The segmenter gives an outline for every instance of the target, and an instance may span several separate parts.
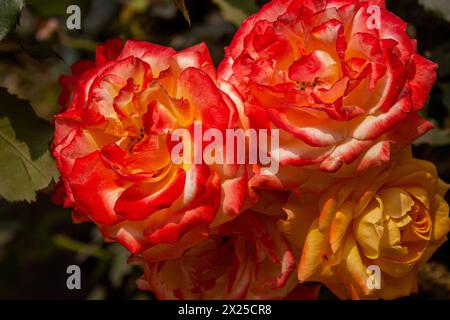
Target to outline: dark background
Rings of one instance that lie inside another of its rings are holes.
[[[265,1],[241,0],[185,0],[190,15],[191,27],[171,0],[77,0],[31,0],[22,12],[20,26],[0,44],[0,86],[8,89],[9,93],[28,101],[38,117],[48,121],[60,110],[56,102],[59,94],[58,75],[69,72],[72,63],[81,59],[93,59],[96,43],[119,36],[125,39],[131,38],[149,41],[182,49],[203,41],[207,43],[216,64],[223,58],[223,46],[228,45],[241,18],[256,10]],[[137,291],[134,283],[140,272],[126,264],[127,252],[118,245],[105,245],[93,224],[74,225],[71,220],[70,212],[52,204],[50,198],[52,186],[37,193],[37,201],[31,203],[23,202],[10,203],[0,198],[0,299],[149,299],[152,295]],[[437,125],[437,129],[420,140],[413,148],[416,157],[432,161],[438,168],[441,177],[450,183],[450,114],[450,23],[450,2],[445,0],[400,0],[388,2],[389,8],[410,24],[408,30],[411,36],[418,39],[419,53],[440,64],[438,81],[433,90],[429,103],[422,114]],[[450,299],[450,244],[444,244],[420,273],[421,292],[411,298]],[[67,7],[72,4],[78,4],[82,10],[82,29],[78,31],[68,31],[65,25]],[[66,287],[66,267],[72,264],[80,265],[82,272],[82,289],[70,291]],[[234,11],[221,10],[217,4],[225,1],[234,6]],[[320,295],[327,299],[334,297],[324,288]],[[5,105],[4,97],[0,94],[0,109]]]

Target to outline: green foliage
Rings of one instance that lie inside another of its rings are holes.
[[[54,244],[58,247],[85,255],[95,257],[102,260],[107,260],[112,257],[99,246],[94,244],[89,244],[79,241],[70,238],[64,235],[54,235],[53,240]]]
[[[17,25],[19,21],[21,11],[25,5],[26,1],[22,0],[0,0],[0,41],[4,39]]]
[[[414,144],[415,145],[427,144],[433,147],[441,147],[445,146],[450,145],[450,130],[448,129],[434,129],[429,132],[423,136],[418,139]]]
[[[254,1],[255,0],[213,0],[214,3],[218,5],[224,18],[237,26],[239,26],[246,17],[250,14],[257,11],[257,7]]]
[[[53,159],[50,154],[48,146],[52,136],[52,127],[44,120],[38,118],[31,107],[27,102],[9,94],[3,87],[0,91],[0,98],[1,104],[0,115],[0,196],[9,201],[26,201],[30,202],[35,200],[36,196],[35,192],[48,186],[52,179],[56,177],[57,173]]]
[[[122,246],[118,244],[112,244],[108,249],[110,250],[112,257],[111,267],[109,271],[109,277],[111,282],[113,286],[117,288],[124,282],[125,277],[131,274],[132,266],[126,263],[130,255],[130,253]]]
[[[76,5],[80,6],[82,13],[89,7],[90,1],[86,0],[76,0],[78,1],[70,0],[29,0],[29,7],[38,15],[42,17],[63,16],[67,15],[66,10],[71,5]]]
[[[189,26],[191,26],[191,23],[189,13],[185,4],[185,1],[183,0],[174,0],[174,1],[176,5],[182,13],[186,21],[188,22]]]
[[[255,0],[225,0],[228,2],[234,7],[239,8],[248,14],[256,13],[254,12],[258,11],[258,7],[255,2]]]
[[[0,77],[0,87],[7,88],[8,92],[19,97],[21,99],[29,101],[37,116],[50,121],[53,119],[53,115],[59,112],[60,108],[57,102],[60,88],[58,81],[59,76],[63,73],[68,73],[64,69],[69,67],[60,58],[51,58],[39,59],[23,52],[14,56],[14,58],[0,60],[0,75],[5,75]],[[50,131],[47,123],[47,135],[49,130]]]
[[[432,12],[439,17],[447,21],[448,22],[450,22],[450,7],[448,1],[449,0],[419,0],[419,3],[426,9]]]

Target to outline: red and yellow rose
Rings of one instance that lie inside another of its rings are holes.
[[[144,42],[112,40],[97,48],[96,61],[84,61],[74,65],[72,75],[62,77],[63,91],[60,99],[65,111],[55,117],[56,128],[53,153],[60,171],[64,193],[63,200],[65,207],[74,207],[73,216],[75,221],[91,221],[97,224],[107,239],[120,242],[134,253],[155,245],[177,242],[189,231],[205,232],[218,213],[236,215],[245,198],[246,187],[238,188],[245,180],[245,172],[236,175],[236,170],[221,170],[220,174],[205,164],[182,163],[178,165],[171,160],[171,133],[178,128],[191,128],[195,121],[200,121],[203,127],[221,130],[237,127],[238,119],[234,103],[217,85],[216,71],[206,46],[202,44],[179,52],[172,49]]]
[[[217,73],[206,46],[202,44],[180,51],[146,42],[111,40],[97,48],[95,61],[82,61],[72,66],[72,75],[61,77],[62,91],[59,102],[64,108],[55,118],[53,154],[62,177],[54,199],[67,207],[72,207],[74,222],[93,221],[107,240],[122,243],[132,254],[132,260],[143,267],[144,273],[137,283],[141,289],[150,290],[160,299],[262,299],[311,298],[317,296],[317,287],[305,287],[302,283],[311,281],[324,284],[340,298],[397,298],[417,291],[417,270],[446,239],[450,226],[448,206],[443,197],[448,188],[438,177],[435,167],[426,161],[412,159],[408,145],[433,126],[417,114],[423,107],[436,77],[436,65],[417,54],[415,42],[407,36],[405,23],[386,9],[382,0],[274,0],[244,22],[236,34]],[[269,151],[272,160],[281,164],[278,172],[267,175],[261,163],[227,164],[198,164],[183,157],[181,162],[172,160],[173,133],[180,128],[192,132],[200,122],[202,129],[213,129],[224,134],[227,129],[280,129],[279,147]],[[369,267],[376,265],[381,270],[381,289],[367,287]],[[374,4],[380,10],[379,30],[367,22],[372,18]]]
[[[219,77],[233,85],[228,90],[232,96],[240,95],[244,105],[240,112],[251,128],[280,128],[280,148],[272,151],[272,158],[284,166],[309,166],[316,170],[335,172],[342,168],[350,175],[390,161],[392,154],[401,149],[432,128],[431,124],[418,115],[425,103],[436,78],[436,65],[418,54],[415,41],[408,38],[405,22],[384,8],[384,0],[274,0],[254,15],[245,20],[237,32],[219,68]],[[371,5],[377,5],[380,13],[380,30],[371,25]]]

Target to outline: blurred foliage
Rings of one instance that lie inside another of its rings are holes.
[[[191,23],[188,10],[187,11],[186,5],[184,0],[174,0],[174,1],[178,8],[182,13],[187,22],[188,22],[189,26],[191,26]]]
[[[2,101],[2,107],[0,113],[0,196],[9,201],[26,201],[30,202],[36,200],[35,191],[45,188],[49,185],[52,179],[58,176],[55,165],[48,148],[53,132],[51,125],[47,122],[37,117],[28,102],[19,99],[9,94],[4,88],[0,88],[0,101]]]
[[[431,297],[437,299],[450,300],[450,273],[448,269],[445,265],[432,261],[422,267],[419,272],[419,284],[421,288],[423,295]]]
[[[0,41],[12,30],[15,28],[19,21],[20,12],[23,8],[26,2],[22,0],[15,0],[11,1],[5,0],[0,0]]]
[[[56,177],[53,160],[49,156],[48,147],[51,142],[53,116],[61,111],[57,101],[60,89],[58,82],[59,75],[69,73],[71,64],[82,59],[93,59],[96,44],[115,37],[148,41],[181,49],[206,41],[216,65],[223,57],[223,48],[229,44],[237,28],[244,18],[258,10],[267,0],[29,0],[21,13],[19,26],[13,31],[24,1],[14,0],[0,0],[0,267],[0,298],[85,299],[149,299],[152,295],[137,291],[135,283],[140,271],[126,264],[127,251],[117,244],[105,245],[96,227],[90,224],[73,225],[69,210],[53,205],[50,199]],[[415,156],[435,163],[443,179],[450,181],[450,31],[448,0],[390,0],[387,7],[408,22],[408,31],[412,37],[417,38],[419,52],[439,64],[438,79],[423,115],[436,124],[436,129],[418,141],[414,149]],[[446,243],[435,255],[432,262],[421,270],[420,284],[423,290],[415,297],[434,298],[449,297],[448,284],[450,264],[450,248]],[[82,290],[69,291],[66,287],[66,267],[72,264],[79,264],[82,271]],[[66,29],[67,6],[77,4],[82,12],[82,30]],[[322,298],[334,298],[327,290],[322,289]]]
[[[250,14],[257,12],[258,8],[253,0],[244,0],[240,1],[232,0],[213,0],[214,3],[218,5],[224,18],[225,19],[231,22],[237,26],[239,26],[246,17]]]
[[[419,0],[419,3],[426,9],[431,11],[437,15],[441,18],[447,20],[445,21],[450,22],[450,7],[447,0]]]

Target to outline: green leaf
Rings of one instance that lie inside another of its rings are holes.
[[[191,23],[189,13],[185,4],[185,1],[183,0],[174,0],[174,1],[176,5],[183,15],[186,21],[188,22],[189,26],[191,26]]]
[[[448,0],[419,0],[419,4],[420,4],[427,10],[432,12],[439,17],[447,21],[448,22],[450,22],[450,7],[448,4]]]
[[[60,90],[58,79],[66,66],[62,60],[54,58],[48,59],[44,61],[31,58],[28,54],[22,53],[14,56],[15,61],[10,61],[6,59],[0,60],[0,87],[6,88],[10,94],[16,95],[21,99],[29,101],[37,116],[46,120],[42,127],[47,128],[46,133],[51,135],[52,129],[47,122],[52,120],[54,115],[60,111],[60,106],[56,103]]]
[[[15,29],[19,22],[20,14],[25,5],[26,0],[0,0],[0,41],[4,39],[11,31]]]
[[[219,7],[224,18],[239,27],[242,22],[248,15],[257,11],[256,3],[252,0],[239,0],[241,1],[233,0],[212,0]]]
[[[0,95],[0,196],[11,202],[16,201],[35,201],[36,197],[36,191],[40,190],[48,186],[52,179],[55,179],[58,175],[54,161],[49,152],[49,143],[52,138],[52,128],[49,123],[37,117],[31,107],[27,102],[7,93],[6,89],[0,88]]]
[[[53,136],[53,126],[47,121],[37,117],[29,102],[25,100],[21,99],[14,95],[9,94],[7,90],[3,88],[0,88],[0,118],[7,118],[17,139],[25,143],[30,150],[32,159],[35,160],[39,158],[49,150],[49,144]]]

